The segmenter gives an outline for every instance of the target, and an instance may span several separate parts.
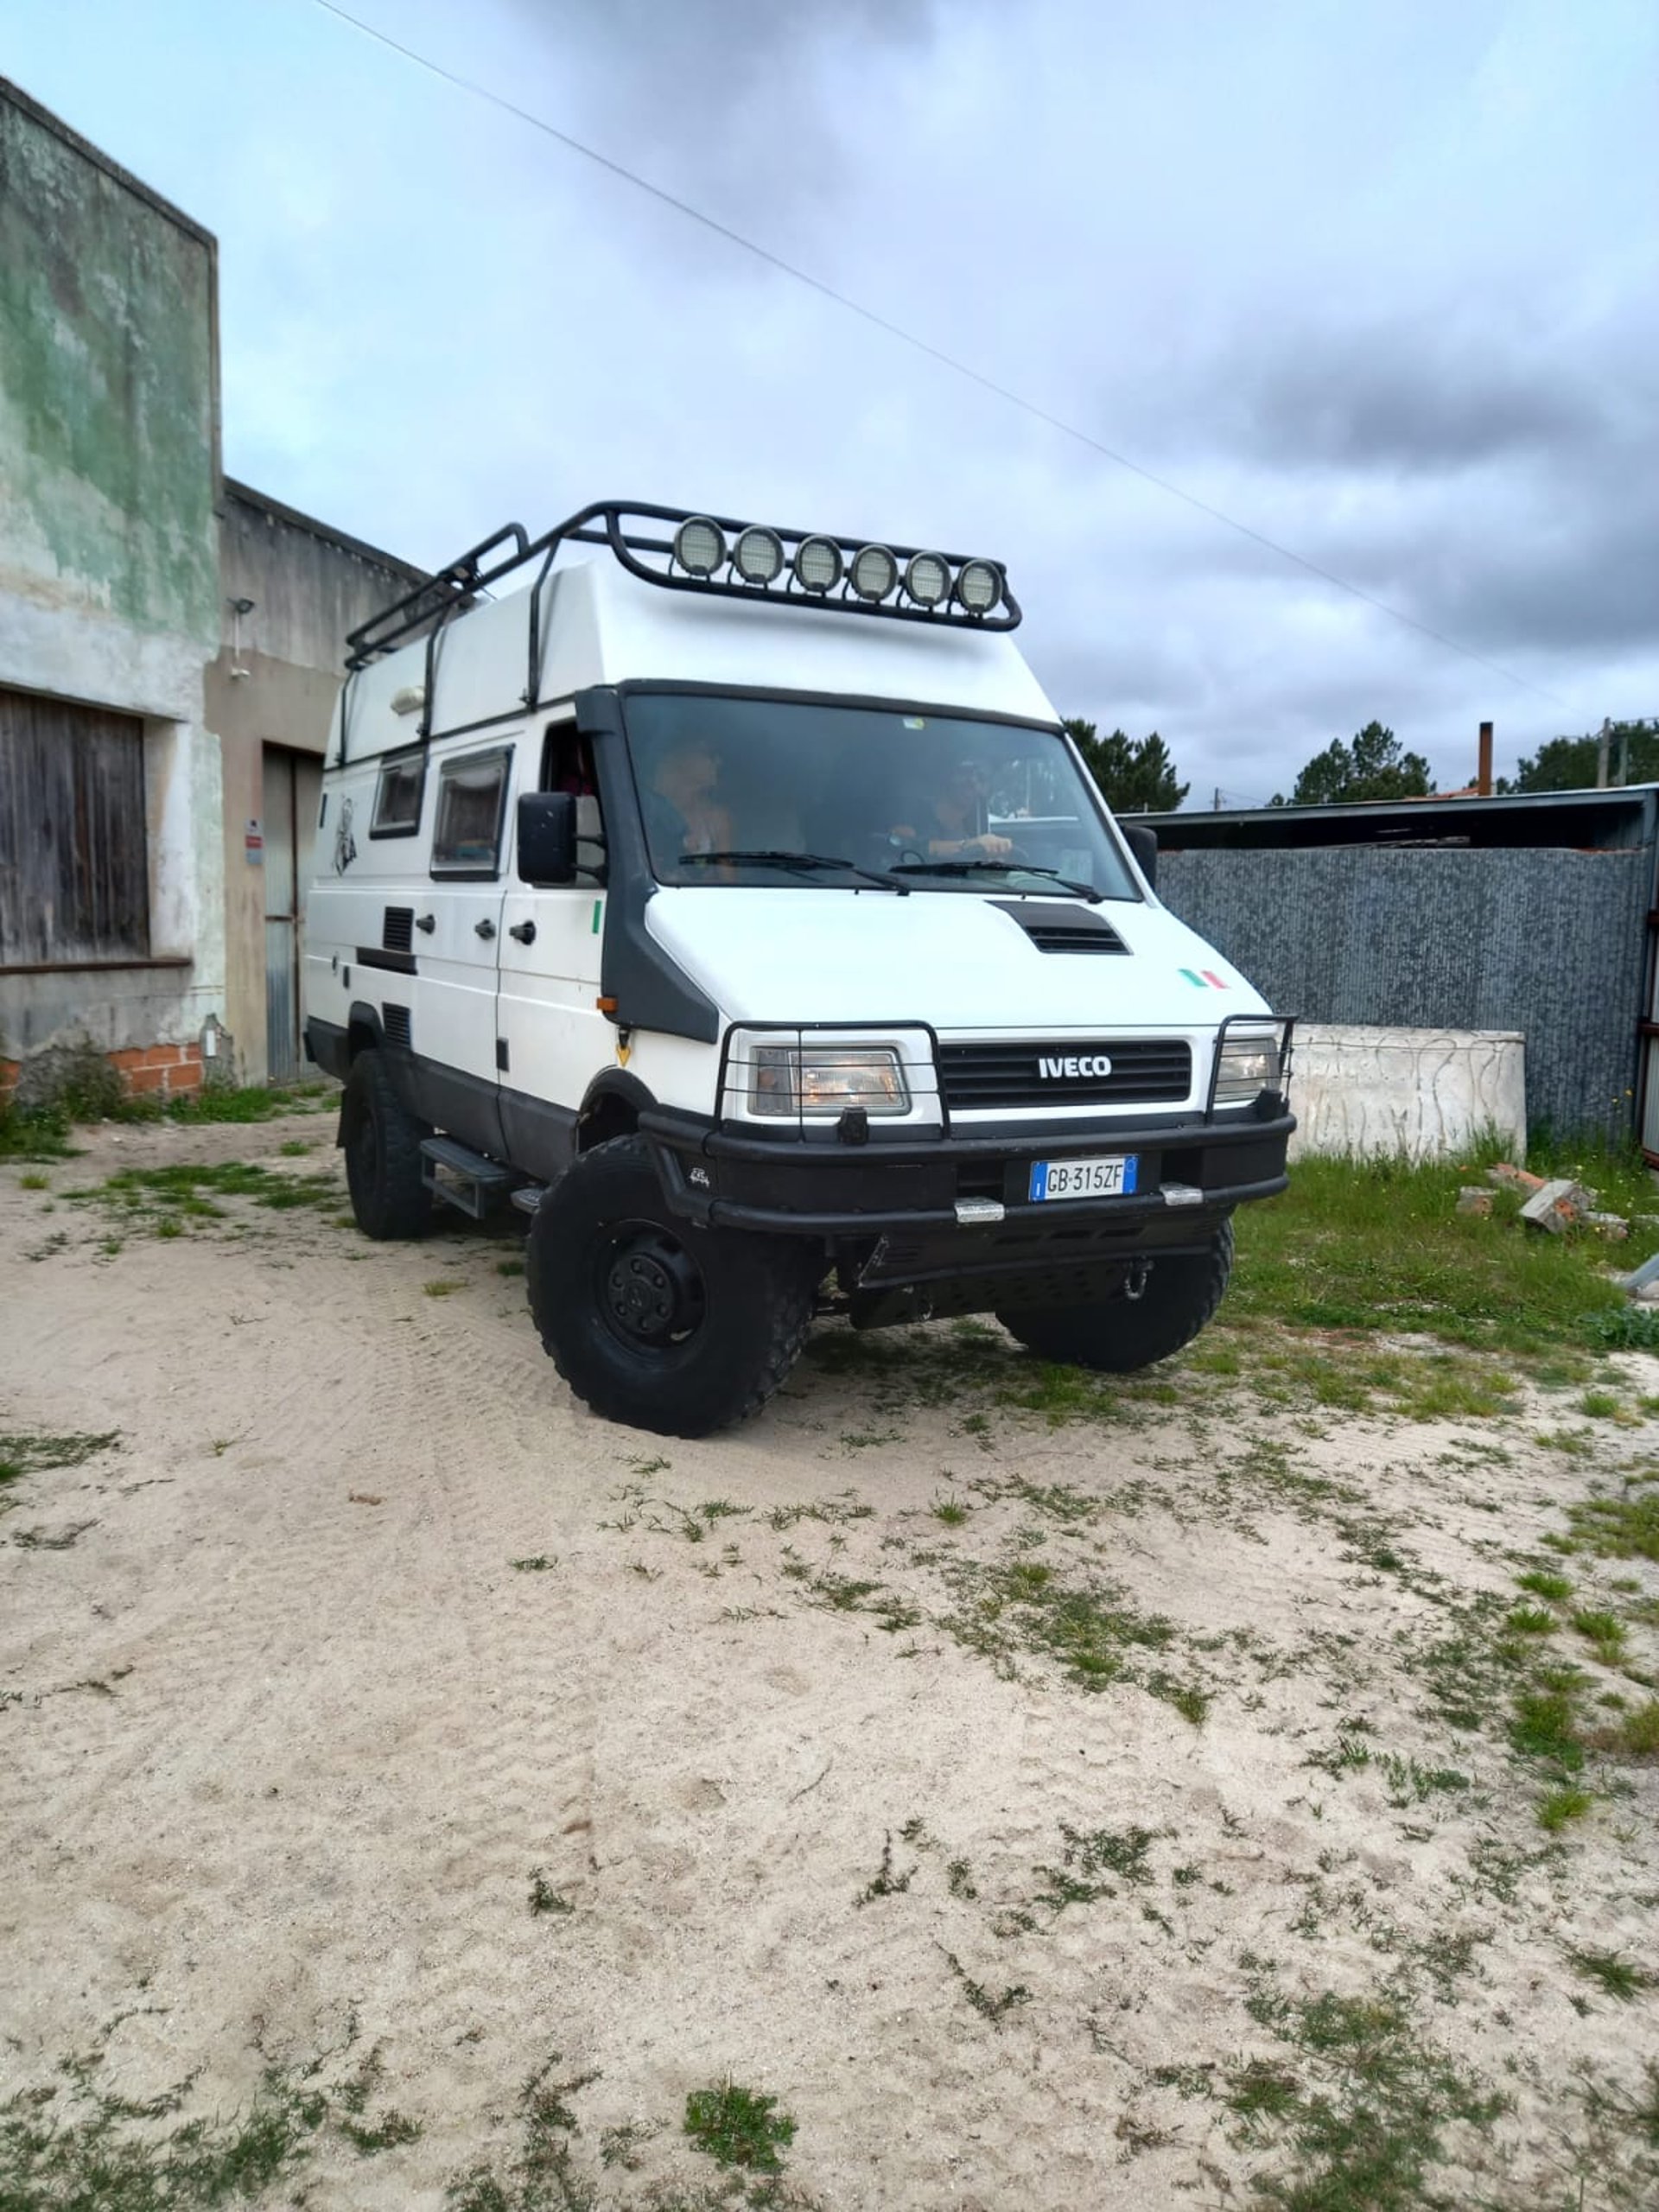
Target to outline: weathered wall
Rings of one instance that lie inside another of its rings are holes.
[[[1291,1147],[1293,1159],[1306,1154],[1403,1154],[1414,1160],[1463,1156],[1471,1143],[1493,1130],[1502,1134],[1518,1159],[1526,1147],[1525,1041],[1516,1033],[1481,1033],[1299,1024],[1294,1044],[1292,1101],[1299,1123]]]
[[[111,709],[143,718],[151,962],[118,973],[63,964],[48,972],[0,973],[0,1039],[14,1057],[80,1030],[113,1051],[192,1041],[224,996],[222,810],[219,747],[202,723],[202,666],[219,639],[215,503],[219,474],[215,244],[212,238],[0,79],[0,683]]]
[[[248,862],[248,824],[263,821],[263,764],[267,746],[322,755],[340,683],[347,633],[420,580],[421,572],[228,480],[220,503],[219,533],[223,643],[206,673],[206,716],[222,744],[224,785],[222,853],[226,941],[226,1022],[233,1035],[238,1071],[249,1083],[266,1077],[265,868]],[[239,643],[233,647],[231,601],[254,602],[238,620]]]
[[[7,339],[0,355],[0,460],[6,496],[0,503],[0,590],[48,588],[59,613],[73,607],[148,632],[194,639],[210,648],[219,632],[213,508],[216,403],[214,250],[211,238],[16,99],[0,96],[0,316]]]
[[[1287,850],[1167,852],[1160,858],[1160,896],[1248,975],[1276,1008],[1309,1021],[1395,1027],[1517,1032],[1526,1039],[1526,1104],[1530,1124],[1623,1137],[1631,1129],[1652,851],[1344,847]]]

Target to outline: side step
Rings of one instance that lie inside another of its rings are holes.
[[[422,1141],[423,1185],[436,1197],[475,1219],[482,1219],[493,1203],[506,1193],[514,1180],[512,1171],[448,1137],[435,1136]]]

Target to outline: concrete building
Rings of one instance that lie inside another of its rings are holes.
[[[254,1082],[297,1065],[293,996],[304,836],[348,628],[406,588],[419,572],[221,477],[216,244],[212,235],[0,78],[0,1095],[90,1043],[141,1090],[193,1089],[207,1071]]]

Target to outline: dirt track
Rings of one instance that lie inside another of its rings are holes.
[[[313,1118],[245,1128],[101,1133],[40,1192],[0,1168],[0,1432],[119,1432],[111,1448],[0,1490],[0,2100],[101,2044],[106,2079],[137,2097],[197,2072],[185,2110],[228,2112],[277,2069],[381,2047],[376,2099],[420,2123],[419,2139],[367,2156],[320,2133],[304,2172],[315,2206],[435,2206],[462,2169],[512,2156],[520,2084],[555,2051],[570,2081],[569,2169],[608,2206],[718,2178],[678,2132],[688,2089],[726,2077],[775,2094],[798,2123],[789,2177],[825,2207],[1146,2207],[1250,2202],[1254,2186],[1306,2171],[1309,2114],[1363,2105],[1365,2037],[1421,2086],[1384,2124],[1429,2129],[1447,2201],[1533,2205],[1607,2204],[1659,2202],[1641,2122],[1600,2119],[1585,2094],[1637,2100],[1659,2040],[1652,1990],[1659,1775],[1649,1762],[1590,1769],[1595,1805],[1555,1835],[1537,1825],[1543,1778],[1507,1745],[1507,1688],[1483,1670],[1516,1573],[1591,1488],[1653,1462],[1654,1424],[1599,1427],[1573,1451],[1535,1442],[1559,1402],[1510,1421],[1404,1426],[1275,1408],[1192,1372],[1058,1427],[1005,1402],[1027,1370],[1002,1338],[941,1332],[868,1348],[830,1327],[771,1412],[734,1437],[671,1444],[594,1421],[563,1392],[525,1319],[513,1244],[457,1228],[417,1247],[372,1247],[317,1207],[272,1211],[238,1198],[167,1240],[64,1196],[133,1162],[254,1160],[283,1174],[334,1173],[329,1123]],[[1624,1668],[1654,1666],[1659,1567],[1573,1558],[1576,1586],[1627,1618]],[[1646,1694],[1560,1626],[1596,1694]],[[1627,1960],[1639,1980],[1623,1999],[1573,1954]],[[1659,1365],[1626,1358],[1630,1406]],[[1315,2034],[1328,1996],[1355,2032]]]

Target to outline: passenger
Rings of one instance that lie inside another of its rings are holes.
[[[896,824],[891,834],[893,842],[918,848],[926,858],[1002,858],[1014,851],[1013,841],[986,829],[986,773],[978,761],[966,758],[955,762],[943,788],[929,797],[930,817],[921,831],[913,824]]]
[[[664,750],[652,771],[642,798],[646,823],[658,867],[671,867],[683,856],[731,850],[734,841],[729,814],[714,796],[721,769],[720,755],[708,741],[695,738]]]

